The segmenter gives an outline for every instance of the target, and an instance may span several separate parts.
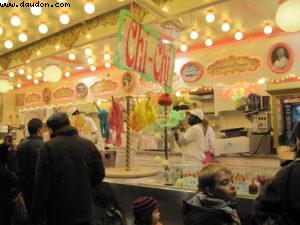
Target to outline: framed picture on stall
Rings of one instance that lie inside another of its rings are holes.
[[[185,64],[181,67],[180,74],[183,81],[188,82],[194,82],[198,80],[202,77],[203,73],[203,69],[201,65],[199,63],[191,61]]]
[[[122,75],[121,82],[121,84],[123,89],[126,93],[130,93],[134,88],[136,84],[136,77],[134,73],[128,71],[126,72]]]
[[[293,63],[294,59],[293,52],[287,44],[283,43],[278,43],[274,45],[273,45],[269,51],[268,56],[268,63],[271,70],[276,73],[284,73],[288,71],[291,67]]]

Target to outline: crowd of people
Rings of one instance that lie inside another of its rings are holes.
[[[105,171],[101,157],[95,145],[89,140],[79,136],[77,130],[70,125],[70,121],[66,113],[58,112],[49,117],[46,123],[51,138],[47,142],[43,141],[44,126],[42,120],[35,118],[29,121],[28,126],[29,137],[23,140],[16,148],[13,144],[13,137],[8,135],[4,139],[4,143],[0,145],[0,225],[12,225],[12,208],[11,203],[15,193],[22,192],[24,199],[30,224],[35,225],[43,224],[50,225],[89,225],[92,217],[94,205],[92,192],[94,187],[104,179]],[[218,163],[211,163],[202,168],[198,181],[198,190],[194,197],[188,200],[183,200],[182,209],[184,225],[241,225],[242,223],[235,209],[237,204],[236,190],[232,172],[224,166]],[[294,131],[296,151],[296,159],[283,167],[265,187],[255,202],[251,224],[256,225],[283,224],[299,224],[300,218],[300,184],[298,180],[298,169],[300,171],[300,121],[296,126]],[[159,201],[151,196],[142,196],[135,200],[132,204],[135,225],[160,225]],[[203,121],[198,119],[203,115],[197,110],[190,115],[189,123],[203,139],[207,130],[203,132],[198,126]],[[187,132],[181,137],[182,144],[186,144],[195,137]],[[198,159],[203,161],[204,154]],[[192,144],[189,148],[196,148]]]

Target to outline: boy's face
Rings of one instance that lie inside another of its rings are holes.
[[[159,209],[157,209],[153,211],[152,214],[152,224],[155,225],[159,223],[160,218],[160,214],[158,210]]]
[[[222,199],[227,202],[231,201],[229,202],[235,201],[236,197],[236,189],[234,183],[233,176],[230,174],[226,174],[223,172],[222,172],[216,177],[216,181],[214,189],[210,190],[211,195],[213,195],[210,197]]]

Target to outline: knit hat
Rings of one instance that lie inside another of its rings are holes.
[[[158,201],[152,197],[144,196],[146,197],[140,197],[135,200],[132,205],[132,207],[133,213],[135,217],[138,217],[145,214],[152,214],[153,211],[158,208]]]
[[[56,113],[55,113],[48,118],[47,123],[46,121],[47,126],[53,130],[55,130],[63,126],[70,124],[70,122],[67,114],[63,112],[58,112]]]

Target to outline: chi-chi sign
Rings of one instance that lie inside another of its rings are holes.
[[[118,24],[117,41],[117,47],[115,51],[114,63],[119,68],[123,70],[129,70],[137,72],[147,80],[150,81],[156,81],[163,85],[171,86],[175,62],[175,55],[176,51],[174,45],[163,43],[161,40],[160,34],[148,27],[144,26],[133,16],[126,10],[121,10]]]

